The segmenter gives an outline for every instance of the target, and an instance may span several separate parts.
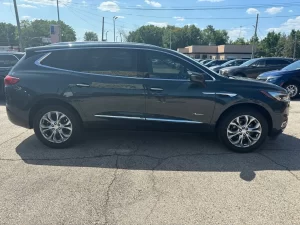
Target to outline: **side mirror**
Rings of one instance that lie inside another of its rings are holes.
[[[190,72],[190,78],[191,82],[202,86],[204,87],[205,85],[205,76],[203,74],[199,73],[192,72],[191,74]]]

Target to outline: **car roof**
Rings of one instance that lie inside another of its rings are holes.
[[[158,49],[162,50],[170,51],[169,49],[165,49],[157,46],[141,43],[121,42],[61,42],[59,43],[51,44],[49,45],[36,47],[26,48],[26,52],[29,51],[39,52],[40,51],[49,51],[61,49],[73,49],[88,48],[86,47],[91,48],[96,47],[94,48],[101,47],[122,47],[137,48]]]
[[[291,58],[277,57],[265,57],[261,58],[254,58],[258,60],[261,59],[274,59],[287,60],[292,60],[293,62],[293,59]]]

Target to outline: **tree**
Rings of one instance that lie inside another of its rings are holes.
[[[13,25],[9,23],[5,23],[1,22],[0,25],[0,45],[9,46],[13,46],[18,45],[18,40],[17,35],[16,26]]]
[[[23,37],[23,43],[24,47],[39,46],[47,44],[42,42],[42,38],[45,37],[49,37],[50,35],[50,25],[54,25],[59,23],[57,21],[41,20],[27,21],[29,20],[25,20],[21,21],[21,26]],[[73,28],[62,21],[60,21],[59,24],[61,28],[62,37],[61,41],[63,42],[76,41],[76,34]]]
[[[228,34],[226,30],[215,30],[215,29],[212,25],[208,25],[203,31],[202,40],[202,44],[207,45],[220,45],[227,44],[229,40],[229,38]]]
[[[238,37],[235,41],[231,41],[230,44],[239,45],[246,45],[250,44],[248,40],[245,40],[245,38],[241,37],[239,39]]]
[[[90,32],[92,31],[88,32],[85,32],[84,37],[84,41],[98,41],[98,35],[94,32]]]
[[[152,25],[146,25],[148,26],[143,26],[134,31],[129,32],[129,34],[127,38],[127,41],[131,42],[135,42],[151,44],[153,45],[162,46],[162,37],[164,32],[164,28],[162,28]]]
[[[281,37],[281,33],[276,33],[273,31],[271,32],[269,32],[265,38],[261,41],[259,45],[263,51],[264,49],[265,55],[272,57],[281,55],[282,47],[281,47],[278,45]]]

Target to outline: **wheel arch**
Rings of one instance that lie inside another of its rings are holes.
[[[35,114],[41,109],[46,106],[53,105],[58,105],[63,106],[67,108],[76,114],[80,120],[81,124],[83,122],[82,118],[80,114],[76,108],[69,103],[63,100],[55,98],[51,98],[51,97],[49,98],[44,98],[37,100],[31,108],[29,112],[29,124],[30,128],[33,128],[33,119]]]
[[[233,105],[224,110],[219,117],[216,123],[216,126],[215,126],[217,129],[222,119],[233,110],[242,109],[240,108],[245,109],[249,108],[257,110],[259,112],[266,118],[268,125],[269,135],[272,130],[273,126],[273,121],[271,115],[268,111],[268,110],[263,107],[263,106],[253,103],[242,103],[234,105]]]

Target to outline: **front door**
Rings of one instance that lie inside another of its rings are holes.
[[[174,55],[156,51],[146,50],[148,51],[143,51],[145,59],[147,65],[146,78],[145,77],[147,94],[146,105],[146,120],[171,122],[186,123],[210,123],[213,114],[215,103],[215,91],[213,79],[206,74],[208,80],[205,87],[195,84],[190,81],[189,74],[194,73],[204,73],[201,70],[187,61]]]
[[[251,65],[249,67],[247,71],[247,77],[251,78],[256,79],[259,74],[260,76],[260,74],[265,72],[268,71],[268,67],[266,65],[266,60],[264,59],[260,59],[262,60],[259,60]]]

